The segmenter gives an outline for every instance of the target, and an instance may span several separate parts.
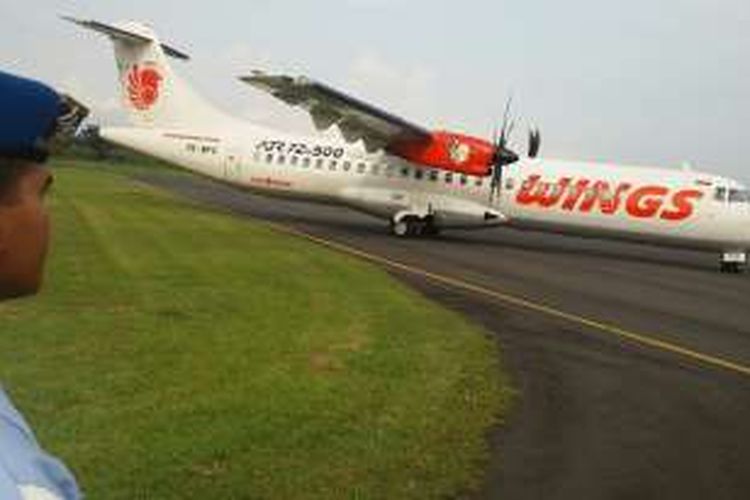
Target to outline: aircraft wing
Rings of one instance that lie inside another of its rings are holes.
[[[271,75],[260,72],[254,72],[249,76],[242,76],[240,80],[268,93],[292,106],[298,106],[308,110],[317,130],[325,130],[335,125],[338,126],[347,142],[363,141],[367,150],[372,152],[395,144],[429,142],[433,136],[430,131],[381,109],[350,96],[322,83],[303,77],[293,77],[285,75]]]

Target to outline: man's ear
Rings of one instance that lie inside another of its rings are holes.
[[[6,203],[7,199],[8,198],[0,199],[0,266],[3,265],[7,252],[9,251],[13,243],[12,238],[14,223],[16,216],[13,204]]]
[[[3,258],[7,250],[9,243],[9,222],[8,218],[9,216],[8,211],[6,207],[0,206],[0,263],[2,263]]]

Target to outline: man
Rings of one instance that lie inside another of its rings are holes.
[[[59,95],[44,84],[0,72],[0,300],[30,295],[37,292],[41,284],[48,242],[49,220],[44,204],[44,197],[52,181],[52,175],[43,165],[51,148],[61,133],[74,131],[88,111],[68,97]],[[81,497],[75,481],[63,464],[44,452],[39,446],[28,424],[0,388],[0,500],[60,500],[77,499]]]

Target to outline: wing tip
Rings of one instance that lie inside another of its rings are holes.
[[[72,23],[78,25],[78,26],[87,27],[87,24],[91,22],[90,20],[88,21],[83,19],[68,15],[62,14],[58,14],[58,18],[64,21]]]

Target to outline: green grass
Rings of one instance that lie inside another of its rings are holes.
[[[207,211],[103,169],[66,166],[56,170],[57,183],[50,203],[54,221],[54,243],[44,292],[37,298],[0,304],[0,379],[32,424],[45,447],[64,459],[76,474],[87,496],[94,499],[259,498],[289,499],[444,498],[465,493],[478,482],[487,453],[485,432],[502,418],[510,393],[500,369],[495,344],[481,331],[457,315],[438,308],[375,267],[247,221]]]

